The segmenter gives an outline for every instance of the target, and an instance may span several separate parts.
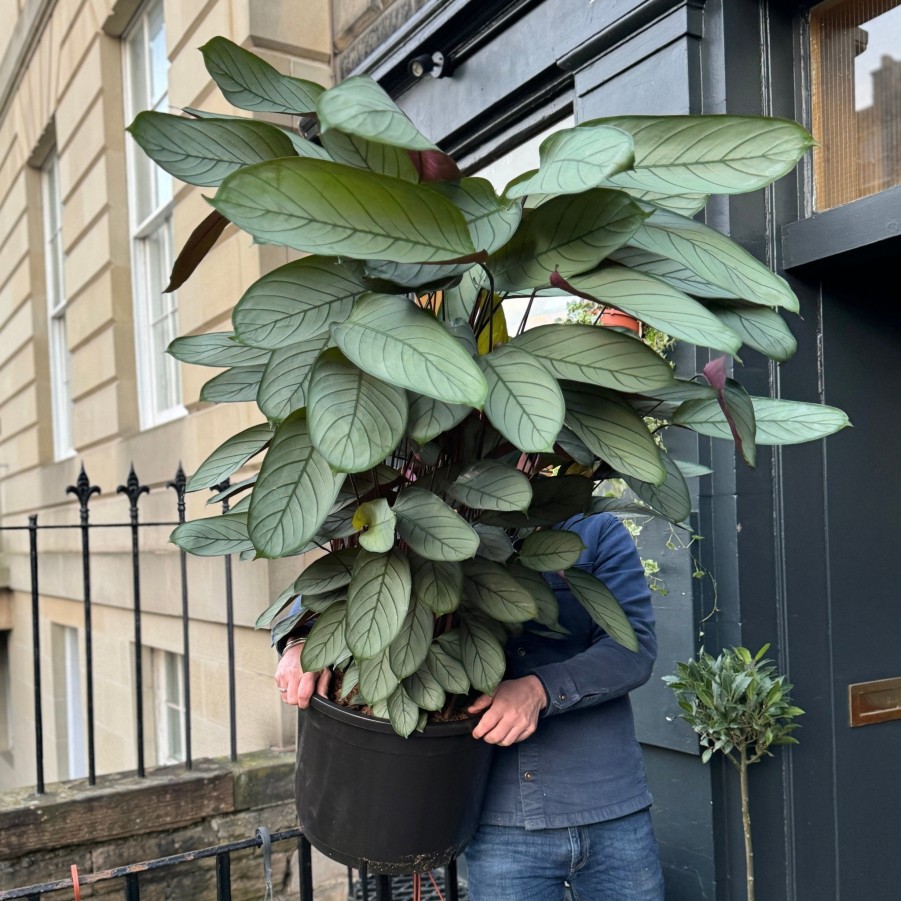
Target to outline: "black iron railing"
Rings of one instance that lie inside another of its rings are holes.
[[[130,533],[133,606],[135,738],[137,775],[145,776],[144,743],[144,678],[143,674],[141,616],[140,533],[146,529],[172,528],[185,520],[185,474],[180,464],[174,478],[165,485],[175,493],[176,520],[168,521],[141,521],[138,503],[151,489],[141,483],[132,466],[126,481],[116,489],[128,501],[128,521],[92,523],[90,513],[91,498],[101,493],[100,487],[91,482],[83,466],[75,484],[66,488],[78,501],[78,523],[42,524],[37,513],[28,517],[28,525],[0,525],[0,533],[27,532],[29,545],[34,697],[34,733],[36,772],[36,792],[41,795],[45,790],[40,631],[40,534],[52,530],[77,530],[80,534],[84,631],[87,767],[88,784],[96,785],[93,630],[92,625],[92,562],[91,539],[96,530],[128,529]],[[184,766],[192,768],[190,667],[189,590],[187,555],[180,550],[180,567],[184,709]],[[231,557],[225,557],[224,562],[230,758],[237,760],[237,736],[233,586]],[[222,493],[230,486],[226,481],[211,490]],[[227,512],[229,504],[227,496],[222,502],[222,512]]]
[[[295,828],[271,834],[261,826],[252,838],[118,867],[95,873],[81,874],[73,866],[69,878],[0,891],[0,901],[19,899],[38,901],[53,893],[64,892],[79,901],[81,888],[102,883],[121,881],[125,901],[140,901],[141,877],[193,862],[215,858],[216,887],[215,894],[216,901],[232,901],[231,854],[255,848],[262,848],[261,897],[266,901],[274,897],[271,861],[271,847],[274,843],[296,840],[298,849],[299,883],[299,901],[314,901],[314,889],[311,848],[300,828]],[[347,873],[349,901],[465,901],[466,889],[459,884],[456,863],[452,861],[437,878],[431,873],[406,876],[374,876],[348,868]],[[171,873],[173,883],[179,874]]]

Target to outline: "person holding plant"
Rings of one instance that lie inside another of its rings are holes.
[[[659,854],[648,811],[652,801],[647,787],[641,753],[635,734],[628,693],[649,679],[656,654],[653,610],[643,568],[631,537],[615,516],[605,513],[570,519],[560,527],[580,535],[584,548],[576,566],[599,578],[622,606],[638,638],[638,651],[626,650],[594,622],[559,575],[546,576],[558,601],[560,632],[551,632],[533,623],[507,641],[507,675],[492,695],[479,695],[467,710],[480,718],[472,736],[498,746],[478,829],[466,851],[469,895],[476,901],[560,901],[568,883],[575,899],[613,901],[661,901],[664,896]],[[285,702],[306,709],[314,693],[327,692],[329,672],[302,672],[300,661],[301,643],[297,636],[286,640],[275,678]]]

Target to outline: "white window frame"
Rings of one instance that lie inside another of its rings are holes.
[[[156,734],[158,765],[165,765],[184,762],[186,758],[185,725],[185,712],[186,706],[183,663],[183,655],[157,648],[151,648],[156,716]],[[170,728],[170,717],[174,713],[175,729]],[[169,676],[174,676],[174,687]]]
[[[58,462],[74,455],[73,432],[73,403],[70,384],[71,358],[67,338],[67,303],[64,274],[65,257],[62,232],[62,200],[59,175],[59,159],[56,147],[53,147],[41,168],[41,184],[45,277],[48,317],[48,336],[54,458]]]
[[[70,780],[85,777],[88,773],[85,732],[85,723],[80,652],[79,629],[53,622],[52,631],[54,690],[58,776],[62,780]]]
[[[151,164],[155,180],[152,191],[163,185],[166,189],[147,211],[142,210],[138,184],[145,161],[136,142],[129,138],[127,142],[128,198],[130,228],[138,395],[141,429],[148,429],[187,414],[183,404],[179,363],[165,353],[166,346],[178,334],[177,293],[160,294],[161,312],[154,316],[154,297],[161,270],[167,277],[173,262],[172,214],[173,206],[171,179]],[[144,96],[141,103],[135,102],[133,70],[136,64],[132,57],[133,39],[142,40],[144,49],[144,83],[150,92],[150,60],[148,30],[151,13],[162,10],[162,0],[154,0],[141,8],[123,35],[123,57],[126,119],[130,123],[142,109],[168,110],[167,88],[156,96]],[[155,341],[155,329],[161,324],[165,336],[162,341]]]

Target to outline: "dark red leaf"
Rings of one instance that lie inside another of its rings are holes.
[[[550,285],[556,289],[563,290],[575,296],[577,296],[594,303],[603,303],[597,298],[589,294],[580,291],[571,285],[555,268],[554,272],[550,275]]]
[[[722,393],[725,389],[727,375],[726,370],[726,356],[721,356],[707,363],[703,369],[703,373],[712,387],[716,389],[718,393]]]
[[[229,220],[217,211],[213,211],[193,231],[175,261],[172,270],[169,283],[163,293],[173,292],[179,287],[184,284],[199,264],[213,247],[225,228],[229,224]]]
[[[432,182],[453,181],[461,179],[463,175],[456,163],[449,155],[439,150],[422,150],[418,151],[408,150],[409,155],[419,175],[422,182]]]

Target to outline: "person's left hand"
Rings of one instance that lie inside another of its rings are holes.
[[[488,743],[508,746],[528,738],[536,729],[540,713],[547,704],[547,695],[542,683],[535,675],[501,682],[493,695],[480,695],[468,709],[469,713],[484,713],[472,733],[474,738],[483,739]]]
[[[314,692],[323,696],[327,694],[331,676],[331,672],[328,668],[318,672],[303,672],[300,660],[303,645],[297,644],[286,649],[278,664],[275,675],[275,682],[281,694],[282,701],[290,705],[295,705],[302,709],[307,708]]]

